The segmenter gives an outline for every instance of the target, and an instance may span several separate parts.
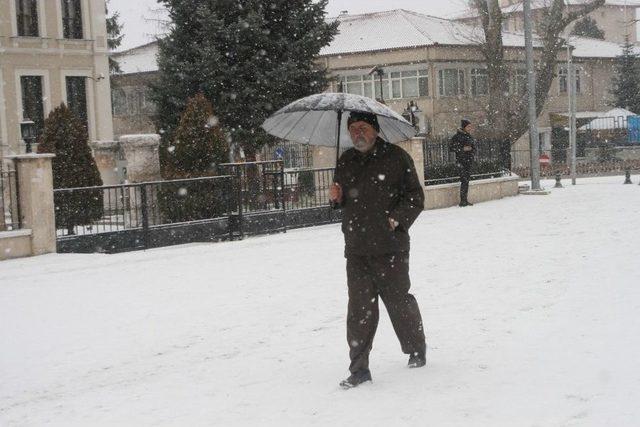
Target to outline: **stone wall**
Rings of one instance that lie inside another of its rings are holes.
[[[518,176],[498,178],[472,181],[470,184],[469,197],[470,203],[478,203],[518,195]],[[451,207],[456,206],[460,203],[460,183],[452,183],[427,187],[425,192],[426,200],[425,206],[427,210]]]
[[[93,142],[91,145],[104,185],[116,185],[125,182],[134,182],[155,181],[161,179],[160,170],[159,150],[160,138],[158,134],[142,134],[138,135],[123,135],[116,141],[103,141]]]

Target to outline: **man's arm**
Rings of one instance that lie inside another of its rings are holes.
[[[408,154],[403,152],[402,160],[403,168],[403,172],[402,185],[399,202],[389,215],[389,218],[394,220],[407,231],[415,221],[419,215],[424,209],[424,192],[415,168],[414,162]]]

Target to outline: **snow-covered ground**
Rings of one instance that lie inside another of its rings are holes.
[[[413,290],[421,306],[430,347],[426,369],[409,370],[384,310],[372,355],[373,383],[346,392],[338,388],[338,381],[347,376],[348,359],[344,325],[347,298],[341,233],[338,224],[228,243],[193,245],[117,255],[53,255],[0,263],[0,425],[5,426],[245,426],[360,426],[638,426],[640,421],[640,185],[622,185],[623,177],[586,179],[546,196],[523,196],[461,208],[424,212],[413,228],[412,268]]]

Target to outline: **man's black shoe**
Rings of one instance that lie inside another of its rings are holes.
[[[411,368],[417,368],[422,367],[426,365],[426,358],[424,354],[415,353],[410,355],[408,363],[408,367]]]
[[[340,386],[344,389],[350,389],[356,387],[361,384],[368,381],[372,380],[371,374],[369,370],[365,369],[366,370],[361,370],[356,372],[352,374],[346,379],[340,382]]]

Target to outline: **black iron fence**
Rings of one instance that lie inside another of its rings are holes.
[[[626,168],[635,169],[640,161],[640,116],[612,116],[610,117],[586,118],[578,119],[577,124],[576,142],[577,174],[582,176],[601,175],[623,172]],[[540,153],[541,158],[536,160],[540,165],[541,176],[552,177],[558,174],[569,174],[571,153],[568,128],[564,125],[551,129],[551,146],[541,147]],[[522,177],[530,177],[530,153],[529,149],[511,150],[511,171]]]
[[[238,239],[245,235],[283,232],[288,229],[337,222],[340,218],[340,212],[329,209],[329,188],[333,179],[333,169],[311,169],[285,172],[282,161],[239,163],[219,165],[222,175],[212,177],[81,188],[55,189],[54,194],[59,252],[116,252],[194,242]]]
[[[261,158],[265,161],[272,161],[281,160],[283,163],[285,168],[311,168],[313,164],[312,151],[312,147],[308,144],[301,144],[296,142],[286,141],[282,141],[275,145],[263,147],[260,152]]]
[[[289,171],[284,172],[284,202],[287,210],[306,209],[329,205],[329,189],[333,182],[334,168],[317,168],[315,169],[309,169]]]
[[[450,150],[449,139],[439,138],[424,141],[423,145],[425,180],[426,185],[434,185],[459,181],[459,171],[456,162],[456,154]],[[479,140],[476,144],[476,151],[472,168],[472,179],[479,179],[503,176],[505,173],[509,173],[511,162],[509,141]]]
[[[237,206],[232,206],[233,196],[232,176],[217,176],[213,177],[104,186],[58,189],[54,189],[54,196],[57,236],[83,236],[137,229],[146,230],[151,227],[218,218],[228,216]]]
[[[6,170],[0,169],[0,231],[10,231],[20,229],[20,217],[18,197],[18,182],[15,170],[10,169]]]
[[[640,116],[612,116],[610,117],[600,117],[590,120],[584,124],[579,123],[577,130],[578,141],[582,140],[585,145],[597,145],[603,143],[619,146],[633,145],[640,146]]]

